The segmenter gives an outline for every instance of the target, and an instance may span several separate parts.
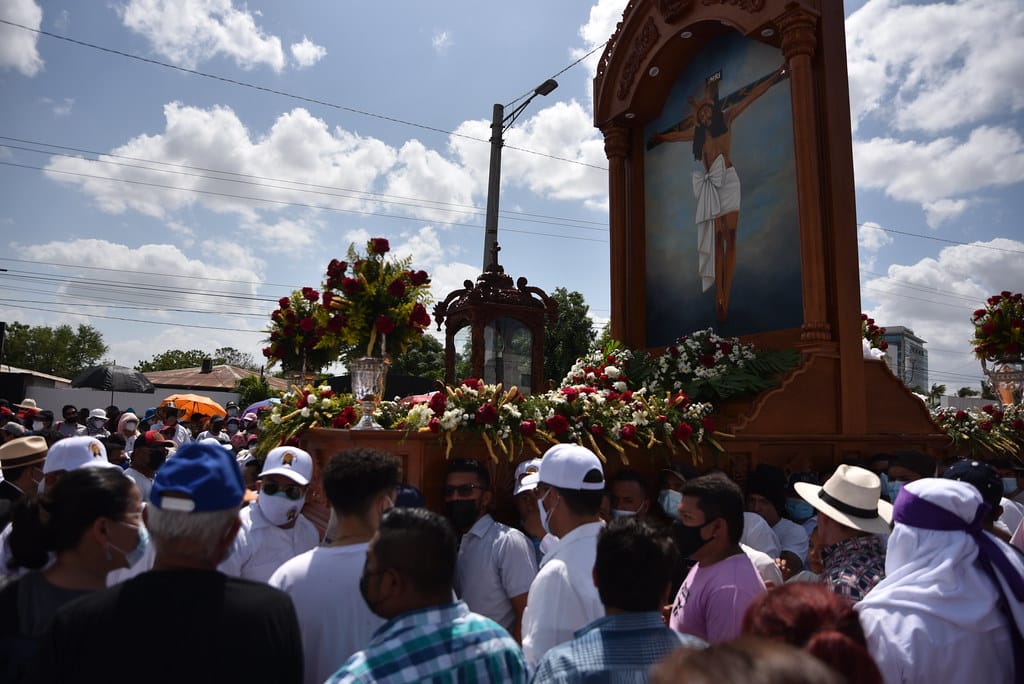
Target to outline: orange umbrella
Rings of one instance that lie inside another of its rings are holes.
[[[218,403],[209,397],[201,395],[185,393],[186,394],[175,394],[167,397],[161,401],[160,406],[165,406],[172,401],[179,410],[180,415],[190,417],[196,413],[209,417],[216,415],[226,416],[226,410]]]

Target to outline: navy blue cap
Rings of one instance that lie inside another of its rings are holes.
[[[233,455],[220,445],[197,442],[189,442],[174,453],[156,472],[149,501],[160,510],[191,512],[207,512],[227,510],[240,506],[245,489],[240,470]]]
[[[997,470],[987,463],[975,460],[960,460],[947,468],[943,474],[943,478],[948,479],[962,481],[973,485],[981,494],[983,501],[994,508],[1000,504],[1003,493],[1002,480]]]

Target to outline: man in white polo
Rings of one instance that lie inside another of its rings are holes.
[[[317,546],[319,535],[314,525],[301,514],[313,469],[312,457],[306,451],[285,445],[271,450],[258,477],[259,491],[257,501],[240,511],[241,526],[235,539],[233,551],[217,568],[226,574],[262,582],[267,582],[276,569],[287,561]]]
[[[559,444],[548,449],[541,461],[536,491],[541,522],[546,531],[558,537],[559,541],[544,558],[539,571],[530,587],[522,630],[524,654],[531,669],[535,667],[540,658],[554,646],[572,639],[575,631],[606,614],[593,579],[597,537],[604,525],[598,514],[605,484],[601,463],[595,454],[582,446],[571,444]]]
[[[880,499],[880,478],[870,470],[850,465],[840,465],[823,487],[801,481],[794,484],[795,492],[818,511],[817,535],[821,549],[824,581],[833,591],[853,602],[859,601],[884,578],[886,548],[878,535],[889,534],[892,517],[892,505]]]

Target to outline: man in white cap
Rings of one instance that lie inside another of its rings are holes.
[[[520,521],[519,528],[530,540],[534,549],[536,559],[539,563],[543,556],[540,549],[542,541],[546,535],[540,520],[538,509],[536,503],[536,489],[538,481],[537,474],[539,470],[541,459],[537,458],[524,461],[517,465],[514,476],[513,491],[513,498]]]
[[[86,435],[98,438],[103,438],[109,436],[109,432],[106,428],[106,424],[109,419],[105,410],[101,408],[94,408],[90,410],[86,426]]]
[[[885,577],[885,548],[879,535],[889,534],[893,506],[880,498],[881,479],[871,471],[860,467],[843,464],[839,466],[823,487],[801,481],[794,484],[795,492],[818,511],[817,539],[820,545],[824,580],[833,591],[853,602],[859,601]]]
[[[1018,553],[982,529],[988,508],[978,490],[968,483],[938,478],[925,478],[906,484],[899,493],[893,508],[894,529],[888,540],[885,578],[856,606],[869,648],[887,684],[899,682],[1024,682],[1024,563]]]
[[[556,645],[572,639],[576,630],[603,616],[605,611],[593,579],[593,569],[596,555],[597,537],[604,525],[598,514],[605,484],[601,463],[595,454],[582,446],[571,444],[558,444],[547,450],[542,459],[536,489],[539,514],[545,530],[558,537],[559,541],[543,559],[539,572],[530,587],[522,630],[524,654],[532,669],[544,654]]]
[[[240,513],[241,524],[232,552],[218,569],[226,574],[263,582],[268,581],[276,569],[290,559],[314,548],[319,542],[319,535],[314,525],[301,513],[313,470],[312,458],[308,452],[295,447],[283,446],[270,451],[258,476],[258,499]]]

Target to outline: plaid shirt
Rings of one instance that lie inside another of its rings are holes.
[[[453,682],[509,682],[526,684],[527,669],[521,648],[501,626],[489,619],[471,612],[463,601],[446,605],[410,611],[389,620],[377,630],[367,647],[350,657],[326,684],[355,682],[406,683],[426,681],[442,683]]]
[[[598,619],[575,632],[575,639],[553,648],[540,660],[532,684],[551,684],[556,682],[621,683],[646,681],[649,668],[667,654],[682,646],[702,648],[707,644],[698,638],[680,633],[667,627],[658,611],[650,612],[631,612],[609,615]]]
[[[832,590],[853,602],[859,601],[877,584],[884,578],[886,548],[876,534],[847,539],[822,548],[823,578]]]

